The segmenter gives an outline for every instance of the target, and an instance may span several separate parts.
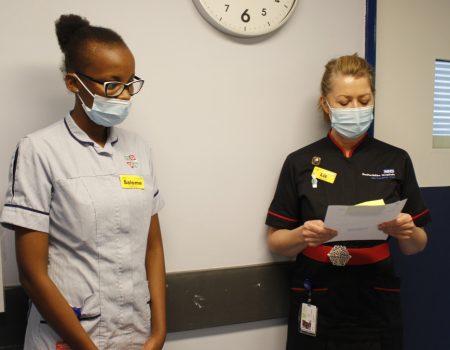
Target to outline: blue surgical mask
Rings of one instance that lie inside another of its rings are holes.
[[[131,102],[132,101],[106,97],[94,94],[90,91],[77,75],[75,74],[76,77],[86,90],[90,93],[93,98],[93,103],[91,109],[86,105],[79,94],[76,94],[82,103],[82,107],[91,121],[98,125],[106,127],[111,127],[119,124],[127,118],[131,107]]]
[[[331,115],[331,126],[341,135],[345,137],[350,139],[354,139],[360,136],[366,132],[369,128],[373,120],[373,112],[374,106],[361,107],[353,108],[332,108],[327,102]]]

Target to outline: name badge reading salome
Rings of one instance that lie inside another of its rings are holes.
[[[120,177],[121,187],[125,189],[144,189],[145,187],[144,179],[142,176],[132,175],[120,175]]]

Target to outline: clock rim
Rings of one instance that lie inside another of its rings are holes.
[[[284,25],[293,14],[298,4],[299,0],[293,0],[293,3],[288,13],[281,22],[278,23],[273,29],[268,31],[248,33],[240,31],[233,30],[226,27],[219,22],[212,16],[209,13],[205,8],[202,3],[203,0],[192,0],[192,1],[200,14],[207,22],[215,28],[226,34],[241,38],[249,38],[262,37],[271,34],[279,29],[284,26]]]

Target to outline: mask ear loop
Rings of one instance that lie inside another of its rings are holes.
[[[76,78],[90,95],[95,99],[95,95],[90,91],[84,83],[78,76],[76,73],[73,73]],[[91,111],[93,109],[87,106],[87,105],[81,97],[79,93],[79,91],[76,95],[80,100],[83,106],[87,111]]]
[[[82,81],[75,72],[73,74],[76,78],[90,95],[94,98],[96,97],[92,94],[92,93]],[[91,111],[91,107],[90,109],[81,97],[78,91],[76,94],[76,95],[79,99],[81,102],[84,109],[88,111]]]
[[[81,101],[82,105],[84,108],[85,109],[89,111],[91,111],[91,108],[88,107],[79,94],[78,92],[76,95],[79,99]]]
[[[333,109],[330,105],[327,99],[325,97],[324,99],[329,109],[328,115],[330,119],[331,122],[332,115],[332,111]]]
[[[95,96],[94,95],[87,87],[83,82],[78,76],[76,73],[73,73],[73,74],[85,89],[94,99]]]

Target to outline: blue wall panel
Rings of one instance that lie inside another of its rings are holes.
[[[403,307],[405,350],[434,349],[450,349],[450,333],[448,329],[450,322],[450,231],[449,227],[450,211],[450,187],[431,187],[422,189],[423,197],[431,212],[432,222],[425,228],[428,233],[429,241],[425,250],[417,255],[409,256],[404,256],[399,253],[396,244],[393,244],[394,256],[402,282],[402,301]]]

